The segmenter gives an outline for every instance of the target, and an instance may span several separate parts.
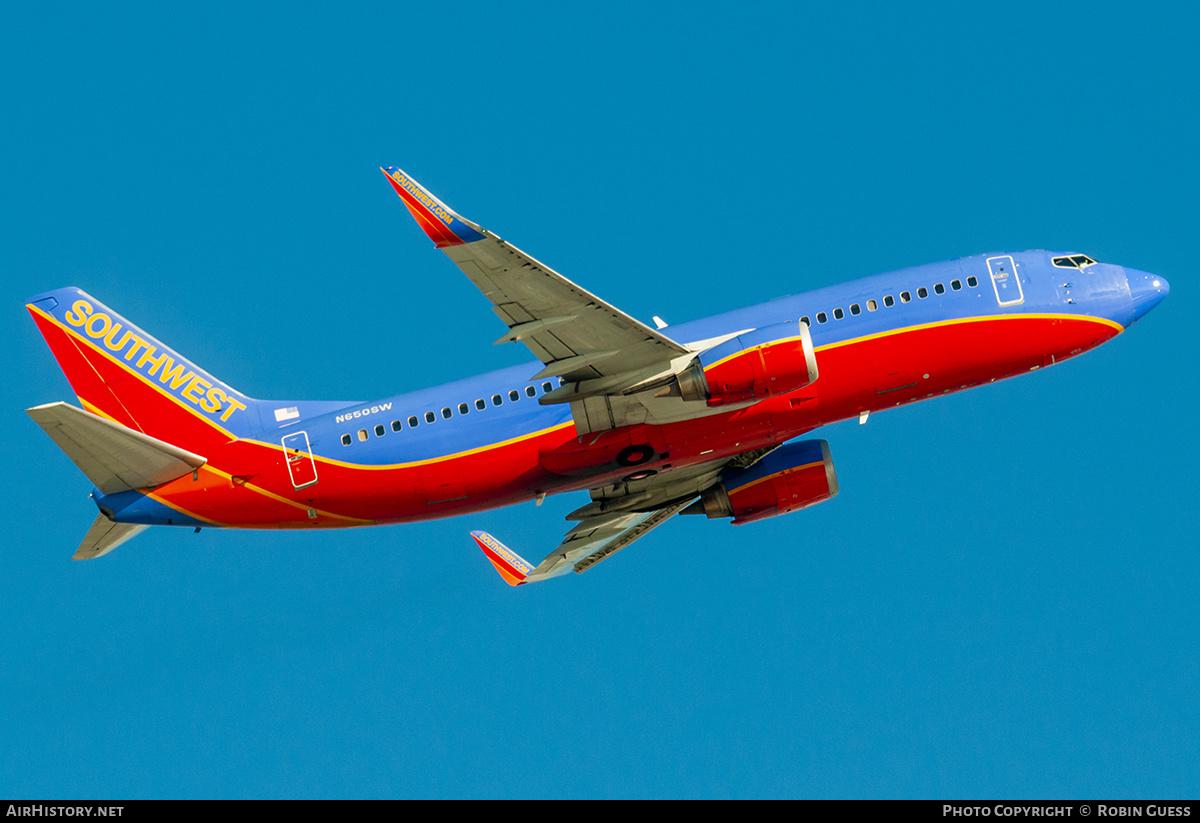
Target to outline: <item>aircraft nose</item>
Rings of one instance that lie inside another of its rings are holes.
[[[1135,320],[1144,315],[1157,305],[1169,294],[1170,288],[1166,279],[1158,275],[1126,268],[1126,275],[1131,297],[1134,304],[1135,314]]]

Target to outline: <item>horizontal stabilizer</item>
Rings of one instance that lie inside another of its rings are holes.
[[[488,533],[480,531],[472,531],[471,535],[504,580],[512,586],[522,585],[533,566]]]
[[[63,402],[57,402],[25,410],[102,493],[109,494],[163,484],[194,471],[206,463],[205,458],[114,422],[109,421]]]
[[[107,519],[105,515],[99,514],[88,531],[72,559],[77,560],[93,559],[106,554],[149,527],[148,525],[116,523]]]

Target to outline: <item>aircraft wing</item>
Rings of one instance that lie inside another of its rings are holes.
[[[550,579],[572,571],[581,573],[626,547],[688,507],[702,491],[718,481],[723,470],[728,467],[748,468],[776,448],[768,447],[739,455],[731,459],[721,459],[636,480],[629,480],[590,490],[591,502],[567,515],[568,520],[579,521],[564,537],[561,543],[535,567],[492,535],[482,531],[471,531],[472,537],[505,581],[514,586]]]
[[[560,544],[535,567],[488,533],[480,531],[470,532],[473,538],[504,579],[513,586],[536,582],[556,577],[572,571],[581,573],[632,543],[669,519],[689,504],[693,497],[658,510],[647,512],[603,514],[585,519],[567,533]]]
[[[599,380],[600,388],[616,392],[677,367],[672,361],[690,362],[695,353],[602,300],[490,232],[461,217],[397,167],[381,169],[421,227],[493,304],[493,310],[510,329],[497,343],[519,340],[546,366],[532,380],[557,376],[569,383]]]

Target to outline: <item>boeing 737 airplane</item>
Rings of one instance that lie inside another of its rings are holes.
[[[485,532],[470,533],[504,580],[515,586],[588,569],[680,513],[730,519],[736,525],[792,512],[832,498],[839,490],[827,441],[795,439],[818,427],[1028,373],[1074,357],[1115,337],[1161,301],[1170,290],[1164,278],[1071,252],[1031,251],[985,254],[868,277],[673,326],[642,323],[447,207],[399,168],[382,170],[421,228],[484,294],[507,329],[496,343],[519,341],[540,361],[369,402],[258,400],[235,390],[76,287],[30,297],[27,307],[83,406],[54,402],[27,411],[90,480],[99,514],[73,558],[104,555],[150,525],[246,528],[326,528],[388,524],[466,514],[564,492],[588,490],[591,500],[567,517],[577,525],[535,566]]]

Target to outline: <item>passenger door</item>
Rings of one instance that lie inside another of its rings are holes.
[[[282,445],[291,481],[295,489],[300,489],[317,483],[317,476],[315,463],[306,431],[300,431],[288,435],[282,438]]]
[[[1024,302],[1023,292],[1015,263],[1012,257],[1008,255],[987,258],[987,264],[998,303],[1002,307],[1017,305]]]

